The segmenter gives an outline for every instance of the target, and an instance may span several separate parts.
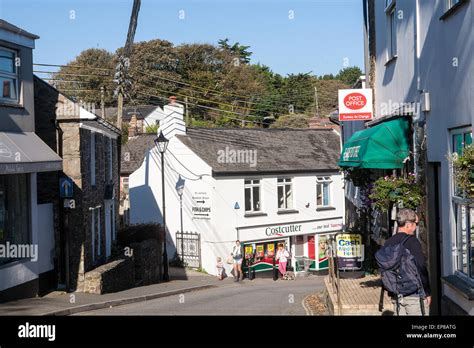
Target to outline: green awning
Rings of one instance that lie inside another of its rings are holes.
[[[402,168],[405,160],[409,155],[409,130],[410,124],[407,118],[403,117],[388,121],[373,127],[354,133],[350,139],[345,143],[338,165],[342,167],[368,168],[377,169],[395,169]]]

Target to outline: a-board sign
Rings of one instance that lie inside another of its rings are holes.
[[[352,234],[343,233],[339,234],[336,234],[336,255],[339,267],[339,269],[346,270],[359,270],[362,268],[363,254],[362,236],[359,234]]]

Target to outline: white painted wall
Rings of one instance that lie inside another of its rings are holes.
[[[158,106],[157,106],[153,112],[148,115],[144,119],[145,125],[143,126],[149,126],[157,124],[165,117],[165,114],[162,108]]]
[[[387,30],[383,1],[375,1],[376,23],[376,75],[375,98],[376,115],[381,116],[382,103],[420,102],[422,91],[430,93],[431,105],[431,112],[421,112],[421,119],[426,121],[426,141],[429,161],[441,162],[441,228],[443,232],[443,253],[442,276],[453,274],[452,239],[454,217],[449,197],[451,189],[449,164],[446,157],[450,148],[449,130],[453,128],[473,125],[474,95],[474,35],[472,35],[474,7],[472,1],[464,5],[456,12],[444,20],[439,20],[446,10],[447,1],[441,0],[422,1],[418,0],[396,0],[397,14],[400,10],[403,18],[398,21],[397,41],[398,57],[390,63],[386,64]],[[451,299],[472,313],[474,305],[458,296]],[[453,67],[456,58],[459,64]],[[451,298],[451,292],[446,292]]]

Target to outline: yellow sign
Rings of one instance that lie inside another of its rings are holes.
[[[256,251],[256,253],[258,257],[263,257],[264,255],[264,246],[262,245],[257,245],[256,248],[257,253]]]
[[[248,255],[252,255],[253,251],[253,249],[252,245],[248,245],[250,246],[245,246],[245,254]]]
[[[362,236],[359,234],[338,234],[336,237],[336,256],[346,258],[362,258],[362,252],[361,248],[362,244]]]

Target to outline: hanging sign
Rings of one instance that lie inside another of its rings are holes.
[[[372,95],[372,89],[343,89],[338,91],[339,121],[351,121],[370,120],[373,118]]]

